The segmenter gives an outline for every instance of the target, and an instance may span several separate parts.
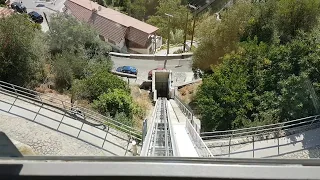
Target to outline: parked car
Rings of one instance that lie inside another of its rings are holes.
[[[131,66],[123,66],[119,67],[115,70],[118,72],[126,73],[131,74],[137,75],[138,71],[135,67]]]
[[[22,4],[18,2],[14,2],[11,4],[11,8],[16,11],[20,13],[27,13],[26,7]]]
[[[38,13],[34,11],[33,11],[29,13],[28,12],[29,17],[35,22],[38,23],[42,23],[43,21],[43,16]]]
[[[148,73],[148,80],[152,80],[152,71],[155,70],[167,70],[164,68],[157,68],[150,70]]]

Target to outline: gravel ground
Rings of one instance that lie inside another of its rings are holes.
[[[280,156],[279,156],[275,158],[292,159],[305,159],[316,158],[320,158],[320,146],[316,146],[316,147],[308,149],[305,149],[301,151],[288,154],[287,154]]]
[[[60,133],[47,128],[42,126],[28,121],[21,118],[8,116],[0,114],[0,130],[6,133],[9,137],[14,139],[31,147],[37,155],[65,156],[109,156],[110,154],[100,149],[90,145],[84,142]]]

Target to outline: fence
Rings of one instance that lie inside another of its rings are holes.
[[[212,153],[216,156],[225,156],[238,155],[246,153],[252,153],[252,157],[256,157],[256,152],[267,149],[277,149],[274,153],[275,156],[280,155],[280,147],[284,145],[280,142],[279,138],[292,135],[301,132],[320,127],[320,115],[315,115],[317,116],[312,116],[294,120],[281,123],[248,128],[239,129],[235,130],[223,131],[207,132],[201,133],[201,137],[206,143],[209,148],[213,151],[218,151],[218,153]],[[257,148],[255,145],[259,142],[272,139],[273,138],[276,142],[276,145],[271,145],[268,147],[261,148]],[[241,151],[237,150],[249,144],[253,147],[249,150],[245,150]]]
[[[200,128],[198,124],[194,122],[194,115],[190,107],[189,107],[183,103],[181,99],[180,99],[177,94],[179,93],[176,88],[175,90],[174,97],[175,101],[182,112],[187,118],[186,123],[186,129],[189,134],[192,141],[199,156],[202,157],[213,157],[212,153],[210,151],[200,136]]]
[[[164,55],[160,54],[125,54],[121,53],[111,52],[109,54],[112,56],[125,58],[136,59],[153,60],[171,60],[184,59],[188,59],[192,57],[193,55],[193,53],[189,53],[175,54]]]
[[[27,111],[29,115],[32,114],[32,117],[26,117],[25,113],[21,114],[14,114],[52,129],[73,137],[77,138],[90,144],[103,149],[106,151],[105,144],[108,143],[121,149],[125,150],[125,154],[127,153],[129,144],[133,139],[141,143],[141,136],[142,132],[126,125],[118,122],[108,117],[103,116],[88,109],[74,106],[70,103],[21,87],[8,83],[0,81],[0,93],[6,96],[14,99],[13,102],[7,102],[4,98],[0,99],[0,102],[10,106],[5,112],[12,113],[12,108],[16,107],[23,111]],[[41,120],[50,121],[50,125],[37,122]],[[88,141],[88,135],[94,138],[96,138],[94,142]],[[55,119],[50,116],[59,116],[59,120]],[[27,105],[18,104],[17,101],[21,101]],[[121,144],[116,144],[113,140],[118,140]],[[73,121],[72,124],[63,121]],[[68,127],[69,131],[66,131],[66,127]],[[109,152],[112,154],[116,155],[116,153]],[[90,125],[91,129],[89,132],[89,127]],[[51,125],[55,123],[55,126]]]
[[[177,95],[179,93],[176,89],[174,95],[174,99],[180,109],[190,122],[191,124],[195,129],[198,134],[200,134],[201,127],[200,129],[199,125],[194,121],[194,115],[190,107],[189,108],[186,104],[185,105],[182,101]]]
[[[213,157],[212,153],[211,152],[203,141],[201,137],[200,137],[198,133],[188,119],[186,121],[186,129],[190,136],[197,152],[200,158],[201,157]]]

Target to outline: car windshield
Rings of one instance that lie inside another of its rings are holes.
[[[132,70],[133,68],[129,66],[125,66],[124,65],[123,70]]]
[[[76,158],[86,156],[95,156],[100,160],[107,156],[122,156],[124,162],[134,162],[127,156],[139,156],[147,165],[150,157],[166,157],[162,161],[173,163],[172,172],[177,167],[175,158],[183,157],[201,164],[208,158],[210,162],[215,158],[227,159],[222,163],[259,159],[267,159],[268,163],[276,159],[293,159],[300,163],[299,159],[320,159],[320,85],[320,0],[45,0],[0,0],[0,131],[8,137],[15,149],[12,156],[55,156]],[[123,174],[132,170],[123,167]],[[202,171],[193,171],[200,177]],[[275,160],[278,164],[288,161]],[[187,172],[181,172],[181,177]]]

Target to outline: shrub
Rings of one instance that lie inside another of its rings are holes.
[[[128,117],[125,113],[121,112],[122,113],[117,113],[114,118],[115,121],[116,119],[116,121],[131,127],[133,127],[133,119]]]
[[[129,96],[128,92],[122,89],[115,89],[112,91],[107,92],[109,93],[104,93],[99,96],[98,99],[93,101],[93,108],[97,110],[101,113],[105,115],[109,113],[111,117],[115,117],[117,113],[124,113],[126,117],[131,118],[133,117],[133,101],[131,96]]]
[[[98,98],[101,94],[110,92],[114,90],[115,89],[120,89],[126,92],[127,94],[129,91],[126,82],[114,75],[110,73],[104,71],[100,71],[87,78],[85,82],[88,90],[89,94],[88,100],[92,102],[94,100]]]

